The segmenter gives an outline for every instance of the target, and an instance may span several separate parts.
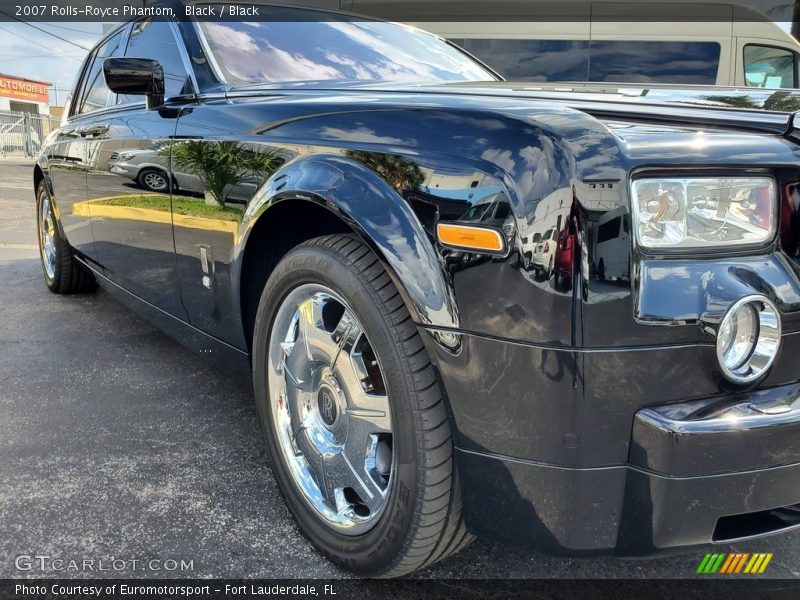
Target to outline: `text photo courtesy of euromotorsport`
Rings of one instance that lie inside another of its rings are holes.
[[[39,596],[44,597],[95,597],[99,598],[116,597],[179,597],[183,598],[200,597],[209,597],[213,594],[221,594],[227,597],[241,596],[246,597],[275,596],[293,597],[332,596],[336,595],[334,584],[260,584],[234,585],[230,584],[218,585],[192,585],[178,584],[152,585],[145,583],[113,583],[108,585],[71,583],[45,584],[27,584],[19,583],[14,586],[14,594],[21,597]]]

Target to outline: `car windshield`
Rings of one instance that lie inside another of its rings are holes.
[[[492,81],[498,80],[493,74],[458,49],[437,37],[403,25],[367,20],[351,20],[341,15],[315,11],[260,6],[262,22],[202,21],[200,26],[217,63],[226,79],[232,85],[311,81],[437,82]]]

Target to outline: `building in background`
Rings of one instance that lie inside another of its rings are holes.
[[[58,119],[52,115],[49,97],[51,83],[0,73],[0,156],[36,156],[44,139],[51,130],[58,126]]]
[[[8,111],[41,115],[50,115],[49,91],[50,83],[0,73],[0,111]]]

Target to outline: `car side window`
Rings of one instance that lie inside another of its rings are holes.
[[[621,221],[621,217],[616,217],[600,225],[598,229],[597,240],[598,244],[610,241],[619,237]]]
[[[720,43],[713,42],[615,41],[599,40],[592,40],[590,46],[590,57],[589,82],[638,82],[712,85],[716,83],[721,51]]]
[[[157,60],[163,68],[165,80],[165,97],[168,98],[193,93],[192,85],[185,69],[178,44],[171,26],[169,22],[144,20],[134,24],[125,53],[126,57],[145,58]],[[119,103],[138,102],[142,101],[142,96],[130,96],[120,95]]]
[[[476,57],[482,60],[508,79],[515,80],[556,81],[583,81],[587,79],[589,67],[589,42],[577,40],[488,39],[476,39],[470,38],[450,40]]]
[[[120,32],[110,38],[95,51],[90,68],[87,72],[80,94],[80,101],[76,113],[80,114],[107,107],[113,103],[111,91],[106,84],[102,69],[103,64],[105,59],[118,54],[123,37],[123,32]]]
[[[782,48],[752,44],[744,46],[744,66],[745,82],[747,86],[771,89],[786,88],[793,88],[797,85],[796,72],[796,54],[790,50]]]

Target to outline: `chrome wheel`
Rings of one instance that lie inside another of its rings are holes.
[[[40,197],[39,230],[39,237],[41,258],[47,277],[51,280],[55,278],[57,256],[55,236],[56,234],[56,225],[49,196],[46,192],[43,192]]]
[[[167,180],[161,173],[150,171],[144,175],[143,180],[146,188],[155,191],[164,191],[167,187]]]
[[[270,333],[267,373],[272,425],[277,444],[294,483],[310,506],[326,525],[343,534],[357,535],[369,530],[382,514],[393,479],[394,461],[391,415],[381,367],[362,325],[346,301],[329,288],[316,284],[304,284],[291,291],[278,308]]]

